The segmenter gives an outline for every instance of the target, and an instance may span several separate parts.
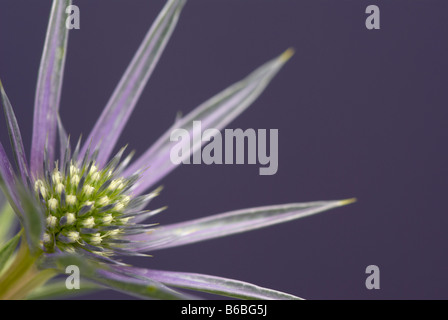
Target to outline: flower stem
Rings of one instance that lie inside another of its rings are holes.
[[[17,300],[26,298],[26,296],[36,288],[42,285],[57,274],[54,270],[49,269],[45,270],[39,270],[36,264],[40,254],[34,254],[30,252],[28,245],[23,236],[20,247],[10,267],[3,274],[0,278],[0,300]]]

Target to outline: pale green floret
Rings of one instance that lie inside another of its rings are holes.
[[[90,236],[90,240],[91,244],[97,246],[101,244],[102,240],[101,234],[99,233],[95,233],[97,234],[94,234]]]
[[[71,177],[71,185],[76,186],[78,185],[80,181],[80,177],[76,174],[72,176]]]
[[[44,186],[43,182],[39,179],[35,181],[34,185],[34,189],[37,194],[40,190],[40,188]]]
[[[93,201],[87,201],[82,204],[84,206],[94,206],[95,202]]]
[[[83,188],[83,191],[86,196],[88,196],[92,195],[92,194],[95,190],[95,188],[89,185],[85,185]]]
[[[122,184],[122,179],[113,179],[109,187],[110,190],[114,190],[118,189],[119,190],[123,188],[124,186],[123,182]]]
[[[52,229],[56,226],[57,222],[58,219],[54,216],[50,215],[46,217],[46,223],[48,228]]]
[[[93,217],[89,217],[85,219],[86,220],[81,221],[81,225],[87,228],[93,228],[95,225],[95,219]]]
[[[114,209],[116,209],[114,210],[120,212],[124,209],[125,205],[121,202],[119,202],[115,207]]]
[[[100,173],[98,172],[94,172],[91,176],[92,183],[93,182],[97,182],[100,178]]]
[[[98,171],[98,168],[94,165],[92,165],[91,170],[90,168],[89,174],[92,175]]]
[[[112,214],[107,214],[101,218],[101,222],[102,222],[107,225],[108,225],[112,222],[113,218]]]
[[[67,236],[68,240],[73,243],[74,242],[78,241],[80,239],[79,232],[75,231],[69,231],[66,236]]]
[[[103,206],[108,205],[110,202],[110,200],[108,196],[104,196],[100,198],[97,202],[98,205]]]
[[[64,189],[65,191],[65,187],[62,183],[58,183],[56,186],[56,188],[55,188],[57,193],[60,194],[61,194]]]
[[[124,205],[126,205],[130,202],[131,198],[129,196],[125,196],[121,199],[121,203]]]
[[[69,206],[73,206],[75,205],[77,200],[76,196],[72,195],[68,195],[66,198],[66,202]]]
[[[56,210],[58,206],[58,200],[52,197],[48,201],[48,206],[51,211],[56,211]]]
[[[47,193],[48,195],[47,189],[44,184],[43,181],[38,179],[35,183],[35,191],[37,195],[40,191],[40,193],[44,199],[47,197]]]
[[[62,180],[62,176],[60,172],[56,169],[54,169],[52,176],[53,183],[56,184],[61,183]]]
[[[112,230],[107,233],[107,235],[111,236],[112,237],[117,235],[122,231],[118,229],[114,229],[116,230]]]
[[[43,186],[43,182],[39,179],[35,181],[34,185],[34,189],[37,194],[39,192],[41,187]]]
[[[127,224],[129,222],[130,218],[129,217],[127,218],[123,218],[119,220],[121,224]]]
[[[72,163],[70,166],[70,176],[72,176],[77,175],[79,171],[77,167],[75,167]]]
[[[43,242],[45,243],[49,243],[51,242],[51,238],[49,234],[45,232],[43,235]]]
[[[66,220],[66,224],[68,225],[72,225],[76,220],[75,214],[73,213],[67,213],[65,214]]]

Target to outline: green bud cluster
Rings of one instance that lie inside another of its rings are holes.
[[[124,226],[128,225],[130,217],[124,217],[124,212],[131,199],[129,192],[129,187],[133,183],[128,179],[114,177],[114,172],[107,167],[100,171],[93,161],[86,165],[79,167],[72,162],[61,172],[57,167],[46,174],[44,178],[35,180],[34,189],[37,197],[44,206],[46,217],[46,228],[42,241],[45,251],[52,252],[57,248],[63,251],[68,251],[72,252],[80,248],[91,251],[107,253],[111,243],[117,242]]]

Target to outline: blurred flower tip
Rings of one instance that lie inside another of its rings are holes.
[[[351,204],[357,201],[357,198],[351,198],[349,199],[342,200],[338,203],[342,206]]]
[[[284,62],[288,61],[295,53],[295,49],[293,48],[289,48],[280,56],[280,60]]]

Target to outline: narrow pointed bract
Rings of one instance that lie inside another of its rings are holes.
[[[199,219],[163,226],[150,233],[133,236],[128,237],[131,239],[140,241],[142,244],[134,246],[138,250],[145,251],[162,249],[184,245],[253,230],[280,223],[302,218],[338,207],[351,203],[351,201],[344,200],[340,201],[327,201],[304,203],[298,203],[269,206],[245,209],[214,215]]]
[[[68,153],[70,151],[70,139],[65,130],[59,115],[58,115],[57,119],[58,125],[58,130],[60,145],[60,158],[61,168],[63,172],[64,174],[65,172],[65,166],[66,166],[70,156]]]
[[[102,287],[113,289],[139,298],[148,299],[164,299],[168,300],[189,299],[194,299],[194,296],[181,293],[166,286],[159,281],[148,278],[141,277],[137,274],[132,273],[125,269],[112,268],[113,266],[99,263],[87,255],[50,255],[44,263],[45,267],[57,269],[64,271],[67,265],[77,265],[85,278]],[[124,265],[119,266],[124,268]]]
[[[21,220],[23,217],[23,211],[20,204],[20,200],[19,195],[17,189],[17,180],[15,176],[14,170],[7,156],[3,146],[0,141],[0,187],[2,188],[3,192],[14,211]]]
[[[191,273],[175,272],[127,267],[113,267],[117,270],[126,270],[130,273],[135,274],[144,279],[151,279],[170,286],[215,294],[241,299],[288,300],[302,300],[301,298],[285,293],[265,288],[241,281],[208,275]]]
[[[41,171],[43,159],[43,151],[48,140],[47,148],[48,155],[48,159],[52,162],[54,158],[56,135],[57,121],[62,85],[68,37],[68,30],[65,24],[66,17],[65,10],[73,2],[70,0],[54,0],[51,11],[39,72],[35,99],[33,129],[32,143],[31,147],[30,168],[31,172],[40,173]]]
[[[124,172],[125,177],[145,165],[150,163],[150,168],[145,172],[143,177],[135,190],[137,194],[143,192],[161,179],[178,166],[171,161],[170,156],[170,152],[173,145],[170,139],[171,132],[176,129],[181,128],[187,130],[195,143],[191,149],[189,154],[183,154],[184,159],[188,157],[200,148],[203,143],[200,137],[196,135],[193,129],[193,121],[200,121],[203,130],[211,128],[221,130],[251,105],[260,95],[272,79],[293,54],[293,49],[288,49],[284,53],[261,66],[254,71],[242,80],[234,84],[208,100],[196,108],[184,117],[176,121],[173,126],[166,131],[157,141]]]
[[[41,250],[41,241],[45,226],[45,215],[44,211],[42,207],[36,204],[33,194],[29,190],[25,188],[21,185],[18,185],[18,191],[20,204],[23,209],[23,213],[22,226],[25,232],[29,247],[31,252],[35,253]]]
[[[111,153],[140,96],[172,34],[186,0],[169,0],[146,35],[134,57],[120,81],[89,136],[86,142],[90,142],[95,146],[101,143],[98,161],[100,166],[104,165]],[[82,155],[87,151],[87,145],[85,144],[80,155]]]
[[[29,177],[28,170],[28,166],[25,153],[20,130],[12,107],[10,102],[4,90],[4,89],[2,84],[0,80],[0,89],[1,97],[3,108],[7,121],[7,125],[13,152],[14,158],[21,176],[23,183],[28,183]]]

